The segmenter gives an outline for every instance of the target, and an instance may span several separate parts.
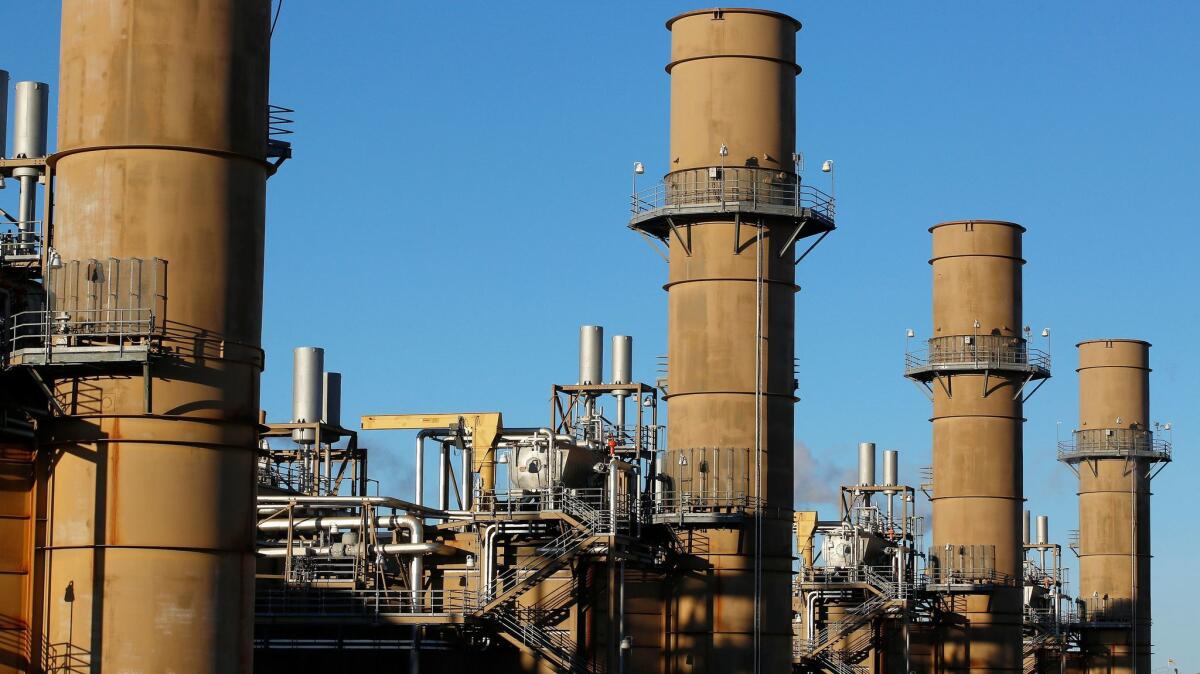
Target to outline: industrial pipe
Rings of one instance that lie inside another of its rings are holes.
[[[365,544],[351,547],[360,552],[365,547],[365,552],[369,555],[380,553],[394,555],[411,555],[420,556],[432,554],[451,556],[458,554],[462,550],[437,542],[424,542],[420,543],[373,544]],[[329,556],[342,546],[309,546],[293,544],[291,556]],[[264,557],[283,557],[288,555],[288,549],[286,545],[281,547],[265,547],[257,549],[257,554]],[[417,559],[412,560],[416,563]]]
[[[415,443],[415,489],[414,502],[418,505],[423,505],[424,485],[424,455],[425,439],[433,435],[437,432],[432,429],[422,429],[417,433]],[[444,504],[439,504],[439,507],[444,508]]]

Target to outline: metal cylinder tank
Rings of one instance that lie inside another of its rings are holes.
[[[34,158],[47,156],[49,88],[47,84],[33,81],[17,82],[14,91],[13,132],[12,144],[13,156],[21,158]],[[37,194],[36,187],[39,169],[31,167],[13,169],[13,176],[20,181],[18,227],[22,234],[22,241],[29,241],[34,228]]]
[[[33,158],[45,156],[47,152],[49,89],[48,84],[32,81],[16,82],[14,90],[12,152],[13,158]],[[37,175],[36,169],[19,168],[14,170],[14,176],[29,175]]]
[[[628,384],[633,382],[632,369],[633,337],[625,335],[613,335],[612,340],[612,384]]]
[[[929,340],[927,363],[939,371],[931,386],[933,397],[933,567],[936,575],[952,568],[981,590],[963,597],[953,604],[958,619],[947,620],[939,634],[942,669],[949,672],[1020,672],[1022,665],[1022,527],[1023,495],[1022,470],[1022,390],[1029,370],[1022,330],[1021,238],[1025,228],[1011,222],[977,220],[940,223],[932,227],[933,337]]]
[[[322,422],[328,425],[337,427],[341,426],[342,377],[341,373],[333,372],[325,372],[323,376],[322,415]]]
[[[324,349],[317,347],[296,347],[293,354],[292,422],[297,423],[316,423],[324,418],[323,401],[323,367]],[[312,429],[294,429],[292,433],[293,441],[302,444],[312,444],[316,441]]]
[[[9,73],[4,70],[0,70],[0,157],[7,158],[8,110],[9,85],[10,79]]]
[[[73,667],[98,671],[248,672],[251,666],[253,623],[255,456],[259,406],[265,189],[270,0],[136,1],[64,0],[62,10],[60,95],[54,240],[63,260],[161,259],[168,286],[153,318],[164,358],[151,358],[147,373],[110,363],[55,377],[54,390],[67,415],[55,421],[44,439],[48,523],[42,643],[54,644],[50,658],[61,658],[69,645]]]
[[[580,327],[579,358],[579,375],[578,384],[603,384],[603,327],[586,325]]]
[[[876,451],[875,443],[867,442],[859,443],[858,450],[858,480],[857,484],[860,486],[874,486],[876,481],[876,469],[875,465]]]
[[[1082,643],[1086,671],[1114,674],[1148,674],[1151,670],[1151,576],[1150,479],[1154,463],[1170,459],[1165,446],[1154,439],[1149,414],[1149,343],[1140,340],[1112,339],[1079,343],[1079,426],[1072,443],[1059,457],[1074,466],[1079,478],[1079,597],[1084,603]]]
[[[794,225],[714,210],[690,220],[679,235],[669,236],[668,325],[668,447],[663,466],[676,492],[719,508],[744,505],[744,519],[709,527],[696,534],[705,544],[695,551],[710,568],[686,576],[674,587],[668,632],[667,671],[787,673],[791,667],[790,538],[793,484],[795,265],[784,249]],[[671,64],[670,172],[666,178],[668,199],[681,199],[697,180],[710,187],[735,170],[791,176],[795,137],[795,37],[800,22],[780,13],[749,9],[714,9],[684,13],[666,23],[672,34]]]
[[[884,450],[884,469],[883,486],[892,487],[898,485],[898,450]],[[891,490],[885,490],[886,495],[896,493]]]

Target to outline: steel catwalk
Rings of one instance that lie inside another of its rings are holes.
[[[68,415],[53,423],[41,446],[48,519],[42,634],[54,660],[98,671],[246,672],[251,668],[253,625],[255,455],[258,415],[262,297],[270,0],[64,0],[63,9],[54,245],[64,260],[165,259],[168,283],[165,315],[158,315],[164,356],[151,362],[149,387],[135,374],[106,370],[57,376],[53,389]]]

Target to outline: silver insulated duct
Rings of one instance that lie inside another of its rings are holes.
[[[864,442],[859,444],[859,459],[858,466],[859,470],[858,481],[858,486],[874,486],[876,478],[875,457],[875,443],[869,442]]]
[[[325,425],[341,428],[341,409],[342,375],[336,372],[327,372],[323,373],[322,420]],[[322,438],[331,442],[337,438]]]
[[[1023,536],[1022,540],[1025,545],[1029,545],[1031,541],[1030,535],[1031,531],[1031,511],[1027,510],[1024,510],[1023,523]]]
[[[1049,540],[1048,531],[1048,516],[1044,515],[1038,515],[1036,522],[1036,531],[1037,537],[1036,542],[1040,545],[1047,545]]]
[[[15,85],[12,150],[13,158],[38,158],[46,156],[48,128],[48,84],[23,80]],[[14,168],[12,175],[20,180],[20,192],[18,226],[23,243],[31,240],[34,227],[36,196],[36,185],[39,169],[31,167]]]
[[[7,158],[7,120],[8,102],[9,72],[0,69],[0,158]],[[0,187],[3,187],[3,178],[0,178]]]
[[[315,423],[321,421],[323,414],[323,349],[316,347],[299,347],[294,350],[293,381],[293,423]],[[316,440],[312,429],[295,429],[292,434],[293,440],[301,444],[313,444]]]
[[[632,356],[633,340],[632,336],[622,335],[613,335],[612,340],[612,375],[611,384],[632,384]]]
[[[883,455],[884,461],[883,480],[882,484],[886,487],[893,487],[898,485],[898,450],[885,450]],[[896,493],[896,490],[885,490],[885,493],[889,495]]]
[[[599,326],[583,325],[580,329],[579,354],[579,385],[593,385],[603,383],[603,328]]]

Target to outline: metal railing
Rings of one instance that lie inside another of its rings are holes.
[[[1154,438],[1151,431],[1139,429],[1089,429],[1075,432],[1073,439],[1056,443],[1058,459],[1064,461],[1091,457],[1106,458],[1146,458],[1158,461],[1170,461],[1172,457],[1172,442]]]
[[[157,333],[154,312],[149,308],[108,308],[65,311],[28,311],[15,314],[11,318],[5,332],[7,354],[32,348],[41,351],[47,355],[56,350],[84,347],[115,347],[122,348],[133,345],[149,345]]]
[[[483,588],[483,596],[485,604],[501,598],[507,601],[512,601],[531,588],[538,581],[566,564],[579,553],[584,551],[588,543],[596,534],[586,522],[582,528],[571,527],[555,538],[537,548],[538,556],[522,565],[509,567],[495,576],[492,587]]]
[[[1031,348],[1022,340],[1010,337],[998,337],[990,335],[969,336],[937,337],[929,340],[928,347],[907,352],[905,359],[905,370],[944,367],[962,367],[967,366],[977,369],[995,369],[1032,368],[1049,371],[1051,366],[1051,358],[1049,354],[1038,349]]]
[[[470,590],[391,590],[307,588],[302,590],[264,589],[260,587],[255,591],[255,611],[258,616],[350,616],[367,617],[417,615],[466,615],[478,608],[478,594]]]
[[[7,231],[0,233],[0,262],[21,262],[39,259],[42,247],[41,238],[41,221],[36,219],[31,221],[6,223],[10,226],[29,225],[29,229],[25,231]]]
[[[666,491],[658,494],[654,500],[654,513],[659,514],[731,512],[742,512],[756,508],[762,503],[760,499],[742,491],[730,492],[682,491]]]
[[[296,121],[287,115],[295,113],[294,109],[276,105],[270,104],[268,108],[268,136],[273,138],[280,136],[290,135],[295,132],[291,127]]]
[[[795,176],[778,181],[779,172],[764,169],[741,167],[710,167],[673,173],[650,187],[633,193],[631,200],[631,213],[636,216],[656,211],[692,207],[712,207],[722,211],[734,207],[753,210],[761,206],[800,210],[805,209],[831,221],[835,218],[836,205],[833,197],[814,187],[802,184]]]
[[[339,482],[337,478],[314,473],[311,467],[311,461],[301,461],[278,462],[263,458],[257,465],[257,483],[261,486],[270,487],[299,494],[312,495],[336,495]],[[349,481],[348,477],[341,481]]]
[[[533,648],[557,661],[558,665],[570,672],[588,672],[593,670],[587,664],[579,659],[576,644],[570,636],[570,631],[560,628],[544,626],[538,623],[530,610],[516,608],[512,609],[506,608],[494,612],[491,616],[498,625],[523,644]]]

